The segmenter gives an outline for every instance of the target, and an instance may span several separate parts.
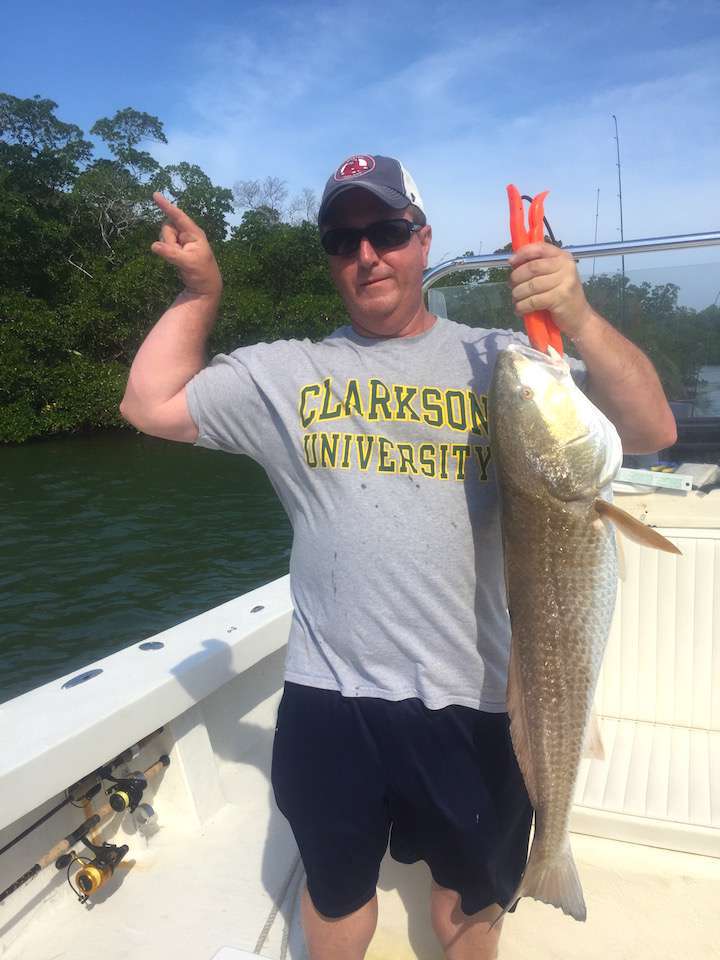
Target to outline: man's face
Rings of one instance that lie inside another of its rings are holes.
[[[427,226],[411,235],[407,245],[385,250],[376,250],[364,236],[356,253],[348,256],[328,256],[331,276],[344,302],[354,326],[368,336],[396,336],[422,307],[422,274],[427,265],[431,238],[431,228]],[[348,227],[361,228],[381,220],[402,218],[412,221],[409,211],[399,211],[388,206],[367,190],[358,187],[341,194],[330,207],[330,223],[322,228],[324,233],[330,227]]]

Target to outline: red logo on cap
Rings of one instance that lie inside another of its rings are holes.
[[[337,181],[347,178],[357,176],[371,172],[375,167],[375,162],[372,156],[366,155],[357,155],[349,158],[340,165],[334,175],[334,179]]]

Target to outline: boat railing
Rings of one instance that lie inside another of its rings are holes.
[[[692,249],[720,245],[720,231],[709,232],[611,242],[564,246],[563,248],[578,260],[677,250]],[[453,258],[429,268],[424,272],[423,287],[425,291],[434,283],[452,273],[472,270],[507,267],[511,252],[483,254]]]

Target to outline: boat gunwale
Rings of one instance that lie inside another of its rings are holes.
[[[154,730],[163,726],[287,643],[292,607],[288,575],[269,583],[62,676],[0,705],[0,831],[10,826]],[[87,682],[63,690],[64,683],[95,668],[103,671]],[[140,645],[153,641],[163,642],[163,648],[140,651]]]

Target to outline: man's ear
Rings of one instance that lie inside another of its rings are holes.
[[[425,225],[420,234],[420,239],[423,249],[423,267],[427,269],[432,237],[432,229],[430,225]]]

